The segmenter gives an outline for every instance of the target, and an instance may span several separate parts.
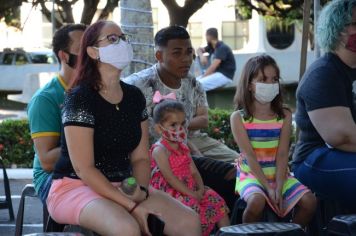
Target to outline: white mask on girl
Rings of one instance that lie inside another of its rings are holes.
[[[115,67],[120,70],[122,70],[132,61],[133,57],[133,50],[131,44],[128,43],[123,40],[120,40],[119,43],[115,44],[110,44],[106,46],[98,48],[99,52],[99,60],[104,63],[107,63]]]
[[[271,84],[256,82],[255,85],[256,85],[255,96],[256,100],[261,103],[263,104],[267,103],[272,102],[275,97],[279,94],[279,83],[275,83]]]

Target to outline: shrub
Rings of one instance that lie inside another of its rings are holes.
[[[231,131],[230,118],[232,111],[219,109],[210,109],[209,112],[209,127],[204,131],[207,132],[209,136],[218,140],[225,144],[232,149],[238,151],[238,147],[235,142]]]
[[[32,167],[34,155],[33,144],[29,131],[28,121],[25,119],[23,120],[6,120],[0,123],[0,155],[3,157],[5,166],[10,166],[11,164],[15,164],[20,167]],[[218,140],[225,144],[232,149],[239,151],[238,147],[235,142],[231,132],[230,117],[232,111],[219,109],[209,109],[209,127],[203,132],[207,132],[209,136]],[[294,125],[291,140],[291,144],[295,144],[295,127]]]
[[[25,120],[6,120],[0,123],[0,154],[4,161],[4,166],[10,166],[11,164],[15,164],[20,167],[32,167],[33,158],[34,156],[33,143],[31,137],[30,137],[28,121],[24,119]]]

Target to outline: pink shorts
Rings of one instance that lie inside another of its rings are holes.
[[[94,200],[99,199],[105,198],[95,192],[80,179],[74,179],[65,177],[62,179],[57,179],[53,180],[49,194],[47,198],[47,206],[49,213],[53,219],[57,222],[62,224],[66,224],[79,225],[79,220],[82,209],[89,203]],[[111,183],[115,186],[117,186],[121,183]]]

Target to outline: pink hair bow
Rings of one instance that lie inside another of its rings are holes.
[[[155,103],[156,104],[165,99],[169,99],[176,100],[176,94],[174,93],[173,92],[166,95],[160,95],[162,94],[158,91],[157,90],[154,94],[153,99],[153,103]]]

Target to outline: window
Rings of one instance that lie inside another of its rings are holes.
[[[42,52],[44,53],[30,53],[29,55],[31,59],[32,63],[39,64],[55,64],[57,62],[53,53],[48,53]]]
[[[200,22],[190,22],[192,23],[188,23],[188,25],[187,29],[190,35],[191,41],[194,48],[196,49],[202,45],[202,34],[203,36],[202,27],[202,23]]]
[[[158,31],[158,8],[152,8],[152,17],[154,34],[155,36]]]
[[[11,65],[14,57],[14,53],[7,53],[6,55],[5,53],[2,64],[7,65]]]
[[[15,63],[17,65],[23,65],[28,63],[28,61],[25,55],[23,54],[16,54]]]
[[[246,43],[247,43],[249,35],[248,34],[249,30],[248,21],[238,20],[234,21],[230,21],[222,22],[222,41],[223,41],[228,45],[229,45],[231,49],[236,50],[243,48]]]
[[[272,23],[271,22],[267,22],[267,39],[270,45],[275,48],[278,49],[285,49],[289,47],[293,42],[295,37],[295,29],[294,24],[289,25]]]

